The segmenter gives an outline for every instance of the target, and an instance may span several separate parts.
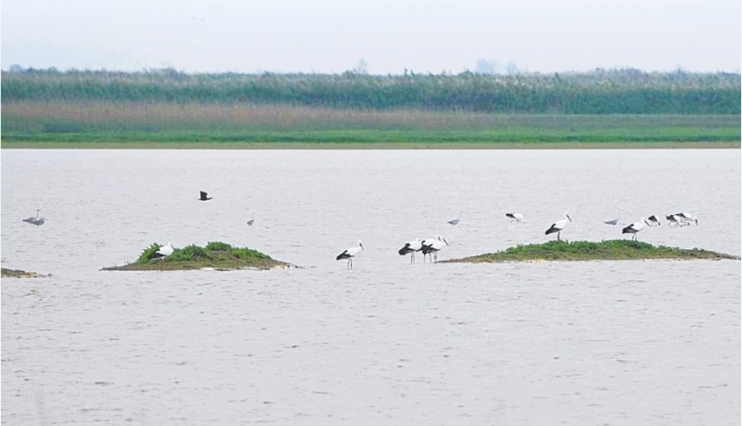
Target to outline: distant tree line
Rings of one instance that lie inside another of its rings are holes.
[[[16,69],[2,73],[2,102],[37,101],[91,102],[102,101],[113,102],[255,104],[279,104],[341,108],[386,110],[390,109],[457,110],[496,113],[577,114],[740,114],[740,73],[645,72],[633,69],[597,69],[593,71],[546,74],[526,73],[499,75],[466,71],[459,74],[417,74],[409,71],[402,75],[380,76],[351,71],[341,74],[243,74],[231,73],[209,74],[189,74],[170,69],[136,72]]]

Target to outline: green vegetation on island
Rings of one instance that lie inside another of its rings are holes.
[[[724,259],[740,259],[740,257],[696,248],[690,249],[685,249],[663,246],[654,246],[645,242],[626,240],[611,240],[598,242],[580,241],[559,241],[554,240],[541,244],[519,245],[502,251],[459,259],[446,260],[439,262],[464,263],[528,262],[533,261],[569,261],[666,259],[686,260],[703,259],[719,260]]]
[[[221,242],[210,242],[204,247],[192,245],[181,248],[175,248],[171,255],[157,258],[152,257],[162,245],[154,243],[144,250],[136,261],[122,266],[107,267],[102,269],[110,271],[180,270],[188,270],[212,268],[218,270],[251,269],[267,269],[292,267],[288,263],[276,260],[265,254],[253,249],[233,247],[229,244]]]
[[[184,148],[190,144],[202,147],[342,147],[346,146],[435,148],[440,147],[577,147],[589,143],[592,147],[626,145],[709,147],[739,147],[741,136],[739,73],[650,73],[628,69],[579,73],[495,75],[473,73],[375,76],[349,72],[341,75],[307,74],[190,74],[169,70],[138,72],[28,70],[2,73],[2,140],[4,148],[23,147],[147,147]]]

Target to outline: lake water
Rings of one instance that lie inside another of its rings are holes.
[[[317,151],[3,150],[2,154],[2,267],[52,274],[46,278],[2,279],[2,425],[91,424],[97,422],[161,425],[245,424],[318,425],[738,425],[740,421],[740,261],[659,261],[551,262],[478,265],[411,263],[395,252],[408,240],[443,235],[451,244],[440,252],[441,260],[501,250],[516,244],[548,241],[544,231],[567,211],[574,220],[561,235],[568,240],[622,239],[621,227],[602,224],[620,214],[623,224],[654,214],[662,217],[662,226],[643,230],[637,238],[651,243],[740,254],[740,150]],[[151,242],[181,246],[218,241],[254,248],[302,268],[270,271],[104,272],[100,268],[133,261]],[[683,210],[698,216],[698,226],[668,228],[664,216]],[[350,271],[335,256],[361,239],[365,248]],[[38,227],[22,222],[39,208],[47,222]],[[503,215],[510,210],[525,214],[526,223],[510,223]],[[198,202],[198,190],[207,190],[214,200]],[[456,227],[445,223],[459,217]]]

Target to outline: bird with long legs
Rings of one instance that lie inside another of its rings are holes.
[[[648,226],[650,224],[644,217],[637,222],[632,223],[622,229],[622,234],[632,234],[632,240],[636,240],[637,234]]]
[[[400,256],[410,255],[410,262],[411,264],[415,263],[415,253],[422,250],[422,241],[419,237],[414,240],[406,243],[398,252]]]
[[[659,220],[656,216],[657,215],[652,215],[647,218],[647,222],[649,226],[660,226],[661,224]]]
[[[356,257],[360,252],[364,250],[363,243],[359,240],[358,245],[347,249],[341,253],[336,257],[336,260],[346,259],[348,260],[347,265],[347,269],[352,269],[353,265],[352,261],[354,257]]]
[[[686,225],[685,221],[680,218],[676,215],[675,214],[671,214],[666,216],[666,220],[668,220],[668,226],[671,227],[682,227]]]
[[[515,223],[520,223],[524,221],[524,217],[523,214],[516,212],[510,212],[505,214],[505,216],[511,219],[509,223],[517,222]]]
[[[553,233],[557,233],[557,241],[560,241],[560,234],[563,229],[571,222],[572,222],[571,218],[568,213],[565,212],[565,219],[563,219],[554,223],[545,231],[545,236]]]
[[[438,257],[438,253],[441,249],[449,244],[445,238],[439,235],[436,235],[435,239],[427,239],[422,241],[422,251],[425,258],[426,255],[430,256],[431,263],[437,263]]]
[[[698,226],[698,221],[696,217],[693,215],[689,213],[682,212],[680,213],[676,213],[675,216],[681,219],[685,224],[690,225],[690,222],[694,222],[696,226],[697,224]]]

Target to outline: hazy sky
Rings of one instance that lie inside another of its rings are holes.
[[[739,0],[525,0],[496,1],[478,0],[395,0],[357,1],[347,0],[175,1],[149,0],[1,0],[2,70],[14,64],[33,68],[135,70],[170,67],[187,72],[303,72],[338,73],[355,68],[363,57],[371,74],[402,74],[405,68],[421,73],[460,72],[466,69],[474,70],[478,59],[496,60],[504,66],[512,60],[522,70],[543,72],[628,67],[650,70],[739,71],[741,59],[741,8]]]

